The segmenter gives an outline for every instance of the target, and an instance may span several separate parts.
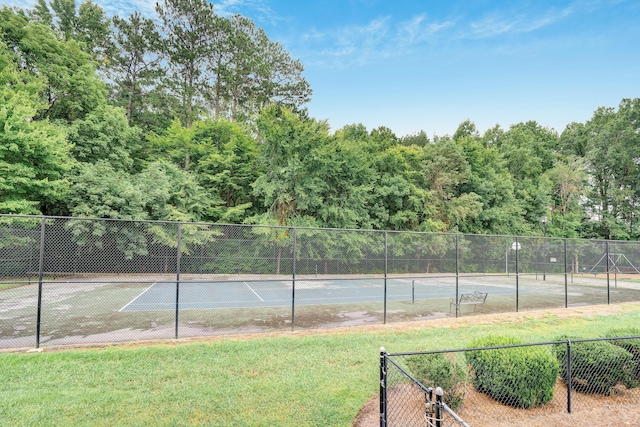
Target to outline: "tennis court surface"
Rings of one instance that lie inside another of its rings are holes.
[[[118,311],[125,312],[166,310],[175,310],[177,296],[178,306],[182,310],[289,306],[295,298],[295,305],[316,305],[384,301],[384,279],[367,279],[315,280],[295,280],[295,293],[292,280],[236,281],[217,281],[213,282],[193,281],[181,281],[178,288],[175,281],[155,282]],[[455,282],[447,283],[431,283],[409,279],[396,279],[387,279],[386,301],[404,301],[454,298],[456,295]],[[486,282],[473,284],[474,289],[479,289],[492,295],[505,295],[514,294],[513,286],[488,285]],[[460,289],[465,290],[470,284],[466,284]],[[522,290],[526,293],[534,290]]]

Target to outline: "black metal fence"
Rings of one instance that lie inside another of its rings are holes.
[[[464,315],[477,311],[504,312],[583,305],[640,301],[640,285],[636,280],[640,263],[640,243],[531,237],[277,227],[243,225],[0,215],[0,348],[170,338],[302,328],[318,328]],[[489,295],[482,305],[459,304],[463,295],[479,291]]]
[[[600,425],[637,425],[640,417],[640,335],[609,338],[582,339],[425,352],[387,353],[382,347],[380,355],[380,427],[437,425],[448,426],[467,425],[475,427],[501,425],[584,425],[585,418]],[[430,392],[437,388],[442,397],[442,403],[435,411]],[[577,424],[573,422],[579,415],[581,421]]]

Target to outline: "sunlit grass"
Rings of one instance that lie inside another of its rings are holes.
[[[514,334],[530,342],[549,340],[561,335],[596,337],[611,329],[637,325],[640,320],[640,304],[634,304],[620,314],[563,318],[552,314],[525,314],[497,322],[488,322],[474,316],[479,321],[461,326],[441,326],[436,319],[423,329],[412,327],[403,330],[394,325],[382,331],[356,331],[344,329],[334,333],[300,334],[296,333],[251,339],[230,339],[207,343],[168,343],[135,348],[121,347],[22,354],[10,353],[0,354],[0,419],[3,425],[21,426],[44,425],[150,426],[214,425],[235,426],[349,426],[365,402],[377,393],[379,349],[383,345],[389,352],[460,348],[472,340],[490,333]]]

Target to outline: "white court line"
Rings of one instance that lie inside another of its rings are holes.
[[[260,295],[252,288],[251,288],[247,282],[242,282],[260,299],[260,301],[261,301],[265,302],[264,301],[264,299],[260,297]]]
[[[124,310],[130,305],[132,304],[144,294],[148,291],[159,282],[154,282],[146,289],[131,301],[119,310],[118,311],[118,312],[122,312]]]

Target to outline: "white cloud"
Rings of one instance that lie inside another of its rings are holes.
[[[135,11],[140,12],[143,16],[150,17],[155,15],[155,8],[156,0],[114,0],[106,1],[94,0],[103,8],[108,16],[118,15],[125,18]]]
[[[300,38],[305,47],[300,50],[307,50],[308,61],[315,65],[336,66],[340,67],[352,64],[363,64],[378,59],[404,55],[412,51],[421,45],[432,40],[441,32],[454,25],[454,21],[430,22],[424,13],[405,21],[396,22],[389,16],[374,19],[363,25],[352,25],[324,30],[311,29]]]
[[[560,21],[574,13],[574,8],[570,6],[562,9],[553,8],[542,12],[520,13],[511,15],[506,13],[499,13],[495,12],[479,20],[469,24],[469,29],[460,35],[459,38],[489,38],[505,34],[518,33],[528,33],[554,24]]]

